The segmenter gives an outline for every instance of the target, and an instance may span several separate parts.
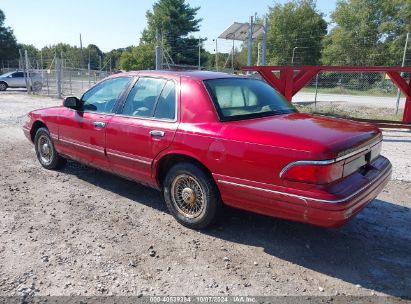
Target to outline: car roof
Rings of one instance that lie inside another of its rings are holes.
[[[198,80],[202,80],[222,78],[237,78],[238,76],[231,74],[221,72],[203,71],[194,70],[192,71],[182,71],[160,70],[147,70],[145,71],[136,71],[124,72],[113,75],[112,77],[129,76],[136,76],[140,75],[149,76],[158,76],[179,77],[183,77],[190,78]]]

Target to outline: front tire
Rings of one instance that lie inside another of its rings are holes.
[[[5,91],[8,87],[7,83],[3,82],[0,82],[0,91]]]
[[[170,212],[178,222],[187,227],[193,229],[201,229],[211,226],[215,221],[221,211],[222,205],[220,195],[214,181],[211,176],[198,166],[191,163],[185,162],[174,165],[168,172],[164,181],[164,195],[167,206]]]
[[[51,137],[47,128],[39,128],[36,133],[34,140],[36,155],[41,165],[45,168],[51,170],[60,168],[64,166],[66,162],[64,158],[59,155],[55,148]]]

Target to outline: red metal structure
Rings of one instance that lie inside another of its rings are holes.
[[[403,122],[411,122],[411,78],[408,83],[401,75],[402,72],[411,73],[411,67],[397,67],[375,66],[247,66],[240,68],[245,71],[256,71],[272,86],[278,91],[289,101],[291,101],[293,96],[307,84],[318,73],[322,71],[331,71],[350,72],[354,71],[359,72],[385,72],[391,79],[395,85],[399,88],[406,98],[405,106],[403,116]],[[279,72],[280,76],[279,78],[272,72]]]

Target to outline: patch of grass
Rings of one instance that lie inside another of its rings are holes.
[[[402,112],[401,108],[396,116],[392,108],[381,108],[362,106],[348,106],[345,104],[334,103],[330,103],[325,105],[317,105],[317,108],[312,104],[309,105],[295,104],[296,108],[301,112],[315,114],[337,117],[342,118],[351,118],[374,119],[385,120],[398,121],[402,121]]]
[[[348,88],[341,86],[335,86],[337,87],[329,88],[318,88],[317,94],[322,94],[320,93],[330,94],[353,95],[358,96],[375,96],[392,97],[396,97],[396,90],[395,92],[389,91],[388,92],[380,88],[373,88],[365,90],[357,90]],[[301,89],[301,92],[315,93],[315,87],[305,87]]]

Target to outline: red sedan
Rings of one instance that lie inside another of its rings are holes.
[[[263,81],[210,72],[158,72],[151,71],[118,74],[97,84],[85,93],[82,98],[68,97],[61,106],[32,111],[23,129],[28,139],[34,143],[38,160],[46,169],[55,169],[64,165],[67,158],[131,179],[163,191],[166,203],[172,215],[183,225],[197,229],[209,226],[221,212],[223,204],[271,216],[327,227],[338,227],[345,223],[378,195],[390,178],[392,168],[389,160],[380,155],[382,140],[381,130],[371,125],[340,119],[300,113],[270,86]]]

